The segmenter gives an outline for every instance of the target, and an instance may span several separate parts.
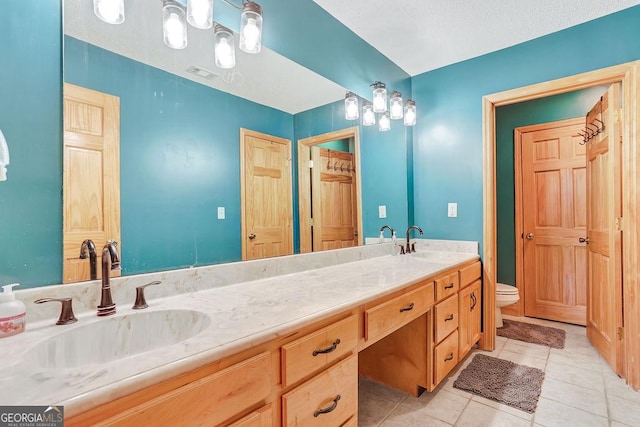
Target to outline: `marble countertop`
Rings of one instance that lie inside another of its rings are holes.
[[[32,323],[24,334],[0,340],[0,358],[3,362],[0,372],[0,405],[65,405],[65,415],[71,416],[230,355],[264,343],[331,315],[393,292],[427,277],[474,259],[478,259],[478,255],[470,253],[440,252],[431,257],[407,256],[384,256],[320,268],[167,297],[149,301],[150,308],[141,311],[121,306],[115,316],[100,318],[93,313],[84,313],[78,316],[78,323],[66,326],[55,326],[51,319]],[[33,357],[33,348],[47,338],[95,323],[108,321],[114,318],[168,310],[193,310],[206,314],[210,320],[209,325],[197,335],[176,344],[115,360],[63,369],[48,368]]]

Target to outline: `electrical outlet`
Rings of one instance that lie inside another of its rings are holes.
[[[448,203],[448,217],[457,217],[457,203]]]
[[[379,218],[387,218],[386,205],[380,205],[379,207],[378,205],[379,213]]]
[[[225,215],[226,215],[224,207],[218,207],[217,210],[217,217],[220,221],[221,220],[225,219]]]

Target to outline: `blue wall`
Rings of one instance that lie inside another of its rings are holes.
[[[550,122],[584,116],[606,91],[606,87],[597,86],[583,90],[501,107],[496,109],[496,134],[497,230],[497,280],[502,283],[515,285],[515,200],[514,153],[514,128]]]
[[[419,75],[412,79],[413,95],[420,109],[419,120],[413,136],[413,149],[415,221],[424,228],[428,238],[458,239],[482,241],[482,96],[489,94],[635,60],[640,58],[640,5],[627,10],[496,52]],[[458,218],[447,218],[447,202],[458,202]]]
[[[62,192],[62,111],[61,82],[62,78],[61,37],[61,10],[59,1],[4,0],[0,17],[0,59],[0,127],[8,142],[11,162],[8,168],[8,180],[0,183],[0,285],[19,281],[23,287],[49,283],[59,283],[62,276]]]

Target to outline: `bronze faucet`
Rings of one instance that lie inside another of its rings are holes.
[[[110,284],[110,271],[120,269],[120,261],[117,249],[117,243],[111,239],[104,247],[102,251],[102,285],[101,300],[100,304],[97,308],[97,316],[104,316],[116,313],[116,306],[112,299]]]
[[[409,254],[412,252],[415,252],[415,246],[410,244],[410,233],[412,229],[415,229],[419,231],[420,236],[424,235],[423,234],[423,230],[417,225],[413,225],[409,227],[408,228],[406,232],[406,247],[404,253]]]
[[[97,254],[96,247],[94,243],[91,239],[87,239],[83,241],[81,246],[79,259],[86,259],[88,256],[90,260],[90,280],[97,280]]]

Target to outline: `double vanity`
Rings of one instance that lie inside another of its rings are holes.
[[[27,333],[3,340],[0,355],[8,363],[0,369],[0,403],[7,405],[65,405],[65,425],[223,425],[248,426],[309,425],[357,425],[358,375],[363,375],[414,395],[435,388],[480,338],[481,270],[475,242],[419,241],[416,254],[391,256],[389,243],[272,259],[118,278],[111,280],[118,313],[103,319],[94,315],[100,286],[97,281],[23,291],[16,296],[28,302],[34,296],[73,296],[79,322],[72,325],[56,326],[57,312],[32,314],[44,307],[28,305]],[[152,280],[162,280],[161,284],[148,289],[149,309],[133,310],[134,288]]]

